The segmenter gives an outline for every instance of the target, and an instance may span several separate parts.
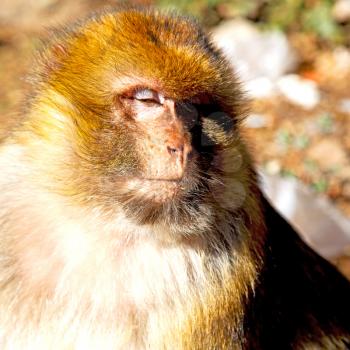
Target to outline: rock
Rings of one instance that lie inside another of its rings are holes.
[[[334,258],[342,254],[345,246],[350,245],[350,220],[341,214],[327,198],[322,196],[316,196],[314,192],[295,179],[287,178],[283,178],[279,176],[272,176],[260,170],[259,174],[262,181],[262,188],[266,196],[271,202],[281,213],[297,230],[308,244],[312,246],[316,251],[324,257],[329,259]]]
[[[313,81],[306,79],[302,78],[295,74],[290,74],[283,77],[279,79],[277,83],[277,87],[280,93],[291,102],[300,106],[307,110],[312,109],[317,106],[320,101],[320,93],[317,84]]]
[[[333,170],[337,168],[345,167],[349,162],[348,156],[343,148],[341,143],[337,139],[332,138],[328,139],[324,139],[309,148],[307,152],[307,157],[312,160],[316,161],[322,170]]]
[[[333,7],[332,12],[333,17],[337,22],[341,23],[345,23],[350,21],[350,0],[340,0],[336,1]]]
[[[350,99],[345,99],[341,100],[338,108],[341,112],[350,114]]]
[[[269,78],[265,77],[260,77],[255,79],[248,81],[244,84],[244,89],[245,91],[249,96],[250,97],[254,99],[266,99],[273,96],[276,92],[276,88],[275,85]]]
[[[265,166],[265,171],[266,169],[267,174],[272,175],[276,175],[280,173],[281,169],[281,165],[279,161],[280,160],[274,159],[269,161],[268,161]]]
[[[254,128],[254,129],[266,127],[267,125],[267,119],[265,115],[261,114],[257,114],[253,113],[254,114],[250,114],[244,121],[244,125],[249,128]]]
[[[296,54],[289,44],[288,40],[282,32],[276,31],[271,31],[261,32],[248,21],[240,19],[235,19],[224,22],[214,29],[212,33],[212,39],[224,52],[236,70],[241,79],[245,82],[261,77],[266,77],[273,81],[285,74],[294,70],[297,66],[297,58]]]

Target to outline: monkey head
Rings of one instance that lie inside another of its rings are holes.
[[[248,167],[244,162],[245,152],[237,132],[242,98],[238,84],[229,65],[219,51],[213,46],[197,24],[191,20],[172,13],[166,14],[151,10],[121,10],[94,18],[68,32],[60,34],[42,54],[37,75],[37,92],[34,97],[31,117],[27,127],[32,130],[37,145],[39,138],[43,142],[48,156],[40,161],[42,167],[51,164],[46,176],[50,176],[57,191],[88,205],[101,207],[113,212],[114,208],[123,209],[127,215],[141,223],[150,223],[172,220],[176,223],[195,222],[202,212],[212,212],[214,207],[225,205],[232,209],[238,206],[238,196],[245,196]]]

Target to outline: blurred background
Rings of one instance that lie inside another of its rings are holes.
[[[135,1],[131,3],[156,5],[165,8],[174,8],[197,17],[217,45],[221,47],[242,81],[242,86],[250,100],[250,110],[244,124],[244,136],[249,142],[260,173],[265,193],[301,233],[306,241],[322,255],[334,263],[350,278],[350,0],[192,0],[155,0],[151,1]],[[48,34],[47,28],[62,26],[86,15],[92,11],[115,6],[119,1],[77,0],[1,0],[0,12],[0,139],[16,122],[27,86],[26,77],[32,63],[33,52],[41,47],[41,42]]]

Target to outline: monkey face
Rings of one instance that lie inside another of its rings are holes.
[[[105,169],[109,169],[105,176],[109,196],[123,205],[126,210],[143,222],[156,221],[165,214],[173,211],[182,212],[182,217],[186,217],[189,211],[194,212],[204,203],[208,204],[212,190],[210,182],[219,176],[220,160],[223,150],[231,148],[235,133],[233,119],[221,111],[211,100],[209,96],[198,94],[194,97],[186,99],[173,98],[162,91],[152,87],[127,85],[127,89],[119,91],[114,100],[114,108],[112,122],[115,128],[114,140],[118,140],[116,152],[107,151],[111,157]],[[125,161],[120,163],[120,156],[131,151],[134,157],[129,157],[126,166]]]

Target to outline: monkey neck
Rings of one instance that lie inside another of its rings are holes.
[[[62,197],[37,187],[26,180],[27,173],[18,171],[18,166],[12,166],[19,154],[13,153],[1,158],[2,163],[11,163],[3,169],[14,169],[0,180],[8,182],[1,187],[7,190],[0,200],[7,201],[6,208],[11,211],[11,216],[3,212],[8,221],[0,223],[1,229],[6,231],[6,252],[0,252],[14,263],[3,267],[9,279],[3,283],[1,302],[11,304],[11,311],[18,313],[20,319],[27,320],[26,314],[35,314],[35,329],[44,329],[48,323],[55,330],[59,310],[67,310],[62,316],[65,321],[60,323],[62,334],[66,332],[73,342],[77,341],[76,337],[104,325],[100,331],[108,336],[111,325],[118,324],[118,337],[123,334],[124,347],[138,348],[140,344],[154,344],[154,348],[163,348],[160,344],[180,344],[178,348],[191,348],[191,343],[205,344],[207,334],[225,334],[227,339],[235,339],[243,317],[245,301],[252,290],[259,270],[258,262],[262,259],[260,252],[264,234],[258,199],[260,193],[250,190],[244,206],[236,212],[217,208],[213,224],[200,234],[166,241],[159,239],[161,232],[171,238],[170,227],[137,225],[121,214],[112,218],[97,211],[71,207]],[[68,331],[72,323],[79,324],[79,329]],[[222,349],[221,337],[217,342]],[[226,348],[232,348],[231,342]]]

